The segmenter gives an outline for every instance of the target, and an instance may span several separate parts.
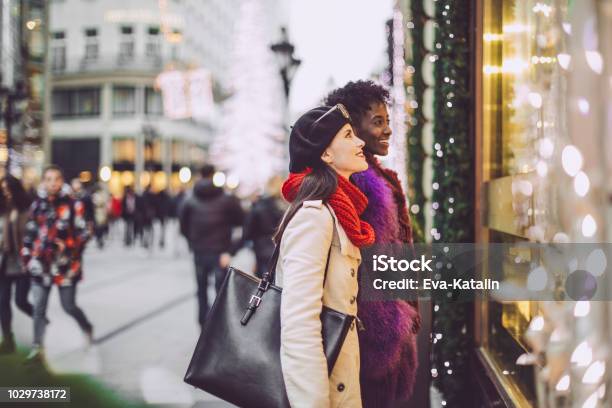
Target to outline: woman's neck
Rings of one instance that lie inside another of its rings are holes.
[[[341,170],[336,167],[332,165],[329,166],[339,175],[347,179],[348,180],[353,173],[354,175],[354,172]]]
[[[336,171],[338,175],[342,176],[343,177],[348,180],[352,174],[355,174],[352,172],[346,172]]]

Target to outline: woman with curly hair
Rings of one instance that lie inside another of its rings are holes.
[[[394,171],[383,167],[375,156],[386,156],[389,150],[391,131],[387,106],[389,95],[387,90],[371,81],[355,81],[331,92],[324,101],[327,105],[344,104],[352,117],[357,134],[365,143],[364,150],[369,169],[351,176],[352,181],[367,196],[369,204],[361,217],[374,228],[377,244],[412,244],[412,230],[405,196],[397,175]],[[361,363],[361,385],[363,406],[380,408],[393,406],[410,398],[415,383],[417,363],[416,334],[420,327],[420,319],[417,302],[395,301],[370,301],[358,298],[358,314],[366,329],[359,332]],[[359,274],[365,273],[363,263]]]
[[[13,287],[15,288],[15,302],[18,308],[32,318],[33,308],[28,299],[28,294],[30,287],[30,279],[20,263],[19,254],[22,245],[25,227],[27,221],[31,199],[26,192],[20,181],[9,173],[0,182],[0,208],[3,218],[2,239],[0,243],[1,252],[0,273],[0,324],[3,338],[0,344],[0,355],[13,353],[16,349],[12,328],[12,319],[11,302]]]

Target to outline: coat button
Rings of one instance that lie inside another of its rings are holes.
[[[339,383],[337,387],[337,389],[340,393],[341,392],[345,390],[345,385],[343,383]]]
[[[356,297],[354,296],[352,296],[350,300],[350,304],[354,304],[356,300]]]
[[[351,272],[351,277],[355,277],[355,271],[352,267]]]

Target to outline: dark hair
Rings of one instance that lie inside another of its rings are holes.
[[[55,171],[59,172],[62,179],[65,180],[63,169],[59,166],[54,164],[51,164],[44,168],[43,172],[42,173],[43,177],[45,176],[47,172],[51,171]]]
[[[313,200],[321,200],[325,203],[336,190],[338,184],[337,173],[330,167],[326,165],[314,169],[308,174],[304,178],[296,196],[286,211],[284,216],[272,240],[278,245],[286,227],[297,211],[301,208],[304,201]]]
[[[345,86],[332,91],[324,98],[324,105],[333,106],[339,103],[345,105],[349,112],[354,123],[358,125],[367,111],[369,110],[372,103],[379,103],[388,104],[390,96],[389,91],[382,86],[377,84],[370,80],[360,80],[348,82]]]
[[[206,178],[210,178],[214,175],[215,171],[216,171],[214,166],[209,164],[205,165],[203,165],[200,169],[200,173],[201,177]]]
[[[26,211],[29,207],[32,201],[30,196],[25,190],[20,180],[8,173],[0,182],[5,181],[12,196],[12,204],[9,206],[8,202],[3,190],[0,192],[0,208],[3,213],[13,207],[20,212]]]

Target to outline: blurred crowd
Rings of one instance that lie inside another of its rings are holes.
[[[94,343],[94,327],[77,303],[77,287],[87,267],[83,262],[83,254],[91,241],[102,251],[109,239],[121,240],[126,248],[141,247],[149,251],[161,250],[180,233],[186,240],[193,255],[199,309],[198,320],[202,326],[209,309],[207,277],[214,276],[215,290],[219,289],[232,258],[240,249],[249,248],[255,254],[256,266],[250,273],[261,276],[274,249],[272,237],[286,207],[280,195],[281,176],[269,180],[265,193],[250,200],[242,201],[231,192],[213,183],[215,168],[209,164],[201,168],[192,189],[182,189],[173,194],[164,189],[155,191],[149,186],[139,193],[131,186],[125,187],[122,197],[111,195],[104,184],[84,185],[78,178],[66,183],[61,167],[47,166],[37,187],[26,188],[18,178],[8,174],[0,180],[0,212],[2,219],[0,274],[0,314],[2,341],[0,345],[0,355],[14,353],[16,346],[12,330],[11,302],[33,319],[33,342],[26,363],[44,363],[44,332],[50,320],[47,316],[48,299],[53,287],[57,286],[63,310],[75,320],[89,343]]]

